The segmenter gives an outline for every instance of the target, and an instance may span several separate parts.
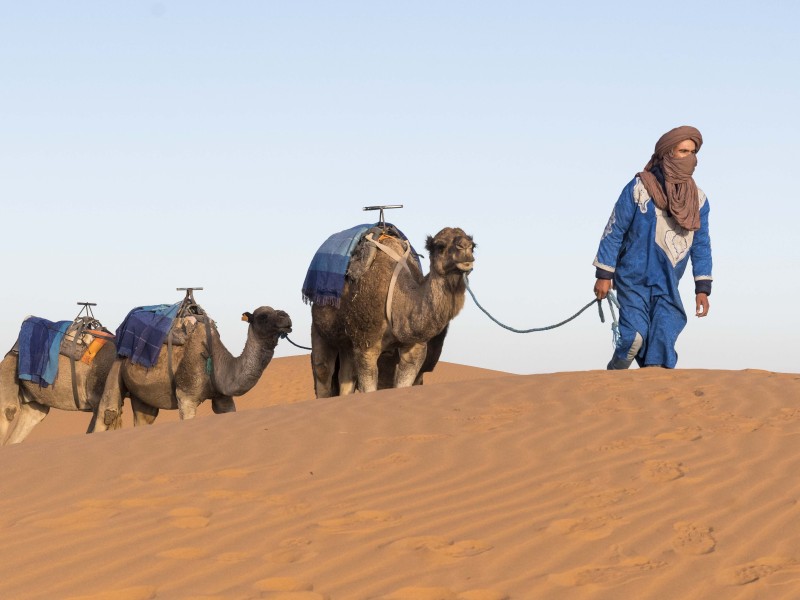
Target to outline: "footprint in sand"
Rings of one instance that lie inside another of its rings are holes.
[[[609,515],[599,515],[601,516],[587,517],[576,519],[564,519],[553,521],[548,528],[548,531],[559,534],[571,536],[584,540],[593,540],[606,538],[615,530],[618,525],[625,523],[620,517]]]
[[[384,511],[366,510],[346,514],[342,517],[320,521],[317,525],[324,530],[337,533],[348,533],[373,531],[387,527],[395,526],[400,520],[400,518]]]
[[[151,600],[157,598],[157,589],[149,586],[137,586],[133,587],[118,589],[107,589],[96,594],[67,597],[65,600]]]
[[[374,443],[390,445],[395,445],[402,442],[421,442],[434,441],[453,437],[448,434],[409,434],[409,435],[386,437],[378,437],[369,439],[367,443]]]
[[[493,412],[476,415],[453,417],[456,420],[464,422],[468,426],[468,430],[476,432],[490,432],[515,421],[528,410],[524,407],[516,406],[495,406]]]
[[[301,516],[310,512],[312,508],[312,504],[308,502],[296,499],[288,495],[277,494],[268,496],[261,501],[270,509],[270,513],[274,511],[291,516]]]
[[[172,509],[168,514],[172,519],[169,523],[174,527],[184,529],[194,529],[207,527],[209,523],[210,512],[203,509],[192,507]]]
[[[458,593],[449,588],[443,587],[405,587],[379,599],[382,600],[509,600],[510,596],[505,593],[492,590],[481,590],[479,589]]]
[[[204,496],[209,499],[233,501],[240,502],[251,502],[254,500],[258,499],[258,494],[251,492],[239,491],[220,489],[205,491]]]
[[[251,554],[244,552],[228,552],[217,555],[214,559],[218,562],[222,563],[233,564],[243,562],[251,558]]]
[[[310,560],[316,556],[317,552],[311,548],[312,540],[305,538],[291,538],[283,541],[279,544],[279,548],[265,555],[264,559],[269,562],[283,564],[301,563]]]
[[[655,439],[659,441],[665,440],[670,441],[696,441],[702,439],[702,429],[698,427],[683,427],[672,431],[656,434]]]
[[[440,558],[451,559],[460,559],[478,555],[493,549],[492,545],[479,540],[462,540],[457,542],[446,537],[434,536],[419,536],[406,538],[393,542],[389,546],[396,550],[417,552],[424,551]]]
[[[510,596],[506,593],[493,590],[478,589],[464,592],[463,592],[458,595],[458,600],[510,600]]]
[[[645,461],[642,471],[642,478],[657,482],[666,482],[678,479],[684,476],[684,472],[682,463],[665,461]]]
[[[167,550],[156,554],[157,557],[162,558],[166,558],[182,560],[194,560],[208,557],[209,553],[208,551],[202,548],[190,547],[183,547]]]
[[[625,451],[645,448],[645,447],[654,445],[656,443],[650,438],[642,436],[638,436],[636,437],[614,440],[596,447],[596,449],[602,452],[621,451]]]
[[[244,469],[227,469],[216,472],[216,476],[224,478],[229,478],[236,479],[243,478],[249,475],[251,471]]]
[[[579,568],[559,574],[553,574],[548,578],[558,585],[577,587],[587,585],[618,585],[646,575],[668,565],[664,562],[654,562],[644,558],[634,558],[625,560],[616,565],[588,566]]]
[[[228,479],[239,479],[249,475],[252,471],[245,469],[226,469],[215,472],[206,471],[185,473],[165,474],[158,475],[153,477],[141,475],[137,473],[127,473],[120,476],[123,481],[132,481],[149,485],[156,484],[172,484],[178,482],[195,482],[221,478]]]
[[[408,463],[412,460],[410,456],[400,453],[394,453],[385,457],[371,461],[359,467],[359,470],[380,470],[389,467],[393,467],[403,465]]]
[[[683,554],[698,555],[707,554],[715,551],[716,541],[712,535],[712,528],[698,525],[688,522],[679,522],[674,524],[673,528],[676,534],[672,542],[673,548],[678,552]]]
[[[788,422],[800,420],[800,408],[782,408],[776,416],[770,419],[770,421],[784,422]]]
[[[253,587],[260,592],[262,592],[262,597],[268,598],[272,600],[330,600],[327,595],[313,591],[314,587],[311,583],[298,579],[290,577],[276,577],[261,580],[254,583]]]
[[[763,557],[752,562],[727,569],[719,573],[718,580],[722,585],[743,585],[757,581],[786,568],[798,565],[798,561],[796,559],[784,557]]]
[[[43,517],[39,515],[21,520],[22,523],[29,523],[37,527],[49,529],[59,529],[67,531],[74,531],[105,527],[108,521],[120,513],[119,509],[105,508],[84,507],[76,510],[68,510],[67,512],[54,517]]]
[[[590,494],[583,494],[572,504],[582,508],[601,508],[617,504],[623,500],[638,493],[637,489],[622,488],[622,489],[609,490]]]

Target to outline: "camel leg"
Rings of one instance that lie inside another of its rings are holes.
[[[6,405],[0,406],[0,445],[5,445],[5,441],[12,422],[19,411],[19,404],[15,405]]]
[[[339,394],[342,396],[354,393],[356,389],[356,378],[354,368],[354,363],[352,353],[348,352],[339,352],[339,370],[338,374]]]
[[[123,427],[121,411],[104,412],[104,430],[113,430],[120,429]],[[97,427],[98,413],[99,412],[96,408],[92,413],[92,417],[86,432],[88,434],[101,430]]]
[[[312,370],[314,381],[315,392],[317,398],[327,398],[333,396],[333,376],[336,363],[337,349],[327,343],[312,325],[311,332],[312,351],[311,356]]]
[[[395,376],[395,387],[397,388],[413,386],[425,360],[427,352],[427,344],[416,344],[408,349],[400,349],[399,354],[399,362],[396,369]]]
[[[134,427],[143,426],[153,424],[159,413],[159,408],[151,406],[132,396],[131,397],[131,407],[134,417]]]
[[[22,442],[30,433],[36,425],[42,421],[48,414],[50,407],[46,406],[34,401],[20,404],[20,410],[11,433],[5,443],[8,444],[14,444]]]
[[[110,429],[119,429],[122,425],[122,410],[123,400],[127,392],[123,382],[121,374],[122,360],[118,359],[113,362],[106,379],[103,392],[97,406],[94,410],[93,423],[90,423],[90,432],[106,431]]]
[[[374,391],[378,390],[378,361],[381,351],[380,344],[363,350],[354,350],[354,360],[356,369],[358,390],[363,393]]]
[[[7,402],[4,396],[0,401],[0,445],[4,445],[7,443],[6,439],[12,423],[19,412],[21,407],[19,402],[15,400],[14,402]]]
[[[16,377],[16,356],[9,353],[0,363],[0,444],[4,443],[12,422],[15,418],[20,408],[20,389]]]
[[[181,420],[187,420],[192,419],[196,416],[196,412],[198,404],[198,402],[193,399],[185,399],[178,397],[178,407],[179,415]]]
[[[215,414],[220,414],[227,413],[236,412],[236,407],[234,401],[232,397],[224,397],[220,398],[212,399],[212,409]]]
[[[397,355],[397,351],[394,350],[390,352],[382,352],[378,361],[378,369],[379,373],[378,378],[378,389],[390,389],[394,387],[396,367],[398,360]]]

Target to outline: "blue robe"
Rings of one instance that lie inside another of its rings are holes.
[[[700,205],[700,228],[694,232],[683,229],[668,213],[656,207],[640,179],[636,176],[623,190],[617,202],[601,239],[594,266],[612,274],[620,306],[620,338],[611,362],[635,359],[640,366],[661,366],[673,369],[677,363],[676,341],[688,320],[677,287],[690,258],[696,287],[710,286],[712,278],[712,259],[708,220],[710,207],[704,193],[698,189]]]

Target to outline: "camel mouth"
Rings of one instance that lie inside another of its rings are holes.
[[[464,261],[466,262],[462,262],[456,263],[457,268],[460,270],[468,273],[472,271],[474,267],[474,261]]]

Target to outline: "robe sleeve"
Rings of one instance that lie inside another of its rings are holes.
[[[712,270],[712,259],[711,244],[709,232],[709,218],[710,206],[707,200],[700,209],[700,228],[695,232],[693,242],[690,251],[696,293],[711,294]]]
[[[596,277],[608,279],[613,277],[624,238],[633,220],[636,208],[636,204],[633,197],[633,189],[636,182],[635,177],[623,190],[615,205],[602,236],[593,264],[597,269]]]

